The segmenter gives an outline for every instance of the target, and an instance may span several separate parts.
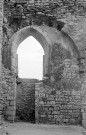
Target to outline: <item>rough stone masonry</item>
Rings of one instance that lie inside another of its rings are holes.
[[[86,0],[70,0],[72,1],[64,0],[6,0],[0,0],[0,46],[0,77],[0,124],[3,116],[5,120],[14,122],[16,119],[16,113],[18,113],[18,105],[22,105],[22,100],[18,101],[17,98],[18,94],[22,92],[24,94],[28,92],[29,94],[27,98],[25,96],[25,100],[29,98],[31,102],[32,108],[35,112],[34,120],[36,123],[59,124],[66,124],[66,125],[70,124],[77,125],[77,124],[82,125],[86,128]],[[23,83],[18,80],[18,58],[16,54],[17,49],[20,43],[29,36],[32,36],[38,40],[42,46],[44,50],[45,54],[43,58],[43,80],[34,83],[34,88],[28,86],[31,84],[25,82]],[[27,104],[23,104],[23,110],[29,107],[25,105]],[[32,95],[34,99],[34,105],[32,105]],[[32,89],[34,94],[30,94]],[[28,113],[26,110],[26,114]]]

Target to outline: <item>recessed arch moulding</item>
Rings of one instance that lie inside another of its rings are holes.
[[[43,67],[43,77],[44,75],[49,73],[50,63],[51,56],[52,52],[53,45],[56,44],[60,44],[62,48],[63,48],[70,52],[71,58],[75,58],[76,60],[80,57],[79,54],[78,50],[75,44],[71,38],[64,32],[58,31],[56,29],[45,26],[28,26],[26,27],[22,29],[21,29],[13,35],[9,42],[10,46],[9,47],[9,51],[11,55],[11,59],[10,57],[9,62],[10,63],[8,67],[12,72],[17,73],[18,71],[18,67],[17,56],[16,51],[17,53],[17,49],[20,43],[27,38],[27,37],[32,36],[39,42],[44,50],[45,53]]]

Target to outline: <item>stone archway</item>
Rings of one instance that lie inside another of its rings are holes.
[[[39,42],[42,46],[44,50],[46,56],[44,62],[45,60],[44,74],[47,74],[48,72],[49,59],[49,55],[50,55],[52,51],[52,47],[54,43],[60,43],[63,48],[64,48],[69,51],[70,51],[71,55],[72,56],[76,58],[74,59],[78,59],[80,56],[79,57],[79,52],[75,44],[71,38],[64,32],[60,32],[53,28],[46,27],[45,25],[45,27],[41,26],[43,27],[33,26],[29,26],[19,30],[18,32],[13,35],[9,42],[10,45],[9,50],[10,52],[11,50],[11,58],[10,69],[15,73],[17,72],[15,68],[15,64],[17,68],[17,59],[16,52],[19,45],[23,40],[30,36],[33,36],[36,40],[40,41]]]
[[[17,65],[17,57],[16,52],[19,45],[23,40],[30,36],[33,36],[36,40],[40,41],[39,42],[42,46],[44,50],[46,56],[44,62],[45,62],[45,66],[44,67],[43,65],[44,69],[43,73],[46,74],[47,74],[48,70],[48,66],[49,62],[48,64],[49,54],[49,48],[50,50],[49,46],[51,43],[48,37],[45,32],[43,34],[42,30],[41,32],[39,28],[31,27],[27,27],[23,29],[18,31],[16,34],[14,34],[13,38],[11,40],[13,44],[12,43],[11,54],[12,58],[11,56],[12,60],[11,58],[11,69],[15,74],[17,71],[15,67],[14,69],[15,66],[15,64],[17,68],[18,64],[17,66],[16,63]]]
[[[9,42],[9,46],[8,50],[9,49],[8,57],[7,61],[9,62],[7,69],[8,67],[14,75],[14,81],[15,79],[14,84],[15,84],[14,87],[14,94],[13,105],[13,109],[10,110],[12,110],[10,115],[11,117],[7,120],[12,120],[12,122],[15,118],[16,104],[16,76],[18,67],[17,58],[16,52],[19,45],[23,40],[30,36],[33,36],[36,40],[40,41],[39,42],[42,46],[44,50],[45,54],[44,58],[43,75],[44,76],[50,72],[51,72],[50,68],[50,64],[53,45],[56,44],[57,44],[58,47],[58,44],[63,48],[69,52],[72,58],[76,59],[76,62],[80,56],[79,55],[78,49],[77,48],[75,44],[71,38],[64,32],[62,31],[58,31],[54,28],[51,28],[47,26],[28,26],[26,27],[22,29],[21,29],[13,35]]]
[[[11,38],[9,43],[10,43],[9,51],[11,54],[11,59],[9,58],[10,59],[10,63],[8,67],[14,75],[15,75],[19,74],[18,73],[18,57],[16,53],[18,47],[21,42],[25,39],[30,36],[32,36],[38,41],[40,41],[38,42],[42,45],[43,51],[44,49],[45,54],[43,58],[43,76],[46,74],[48,74],[49,56],[50,52],[49,54],[50,49],[49,44],[50,46],[51,42],[47,36],[45,32],[44,34],[39,28],[32,26],[34,27],[27,27],[18,31],[16,34],[14,34],[12,38]],[[15,78],[15,82],[14,91],[15,95],[14,106],[16,106],[16,96],[17,92],[16,94],[17,90],[16,92],[17,88],[16,81],[16,76],[15,76],[14,80]],[[30,85],[27,85],[26,83],[26,85],[28,89],[33,89],[34,91],[34,84]],[[25,83],[24,82],[21,84],[25,86]],[[35,93],[32,93],[33,97]],[[30,90],[29,91],[30,93]],[[31,115],[30,116],[31,118]]]

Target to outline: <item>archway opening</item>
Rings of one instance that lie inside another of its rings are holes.
[[[27,38],[19,45],[19,46],[17,50],[18,58],[18,74],[19,78],[23,78],[36,79],[41,80],[43,77],[43,59],[44,51],[42,47],[38,41],[32,36],[31,36]]]
[[[16,117],[18,121],[29,121],[27,122],[35,123],[35,83],[39,81],[40,80],[42,80],[43,76],[43,59],[44,51],[41,45],[33,36],[30,36],[22,42],[19,46],[17,50],[18,58],[18,77],[20,80],[21,81],[17,83],[17,87],[16,102]]]

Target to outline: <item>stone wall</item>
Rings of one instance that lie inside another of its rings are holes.
[[[3,99],[1,95],[2,95],[2,86],[1,86],[1,71],[2,69],[1,69],[1,61],[2,61],[2,57],[1,57],[1,48],[2,48],[2,35],[3,35],[2,26],[3,25],[3,0],[0,1],[0,126],[2,125],[2,122],[3,120],[2,120],[2,108],[3,108],[3,105],[2,102],[3,102]],[[0,133],[2,133],[0,129]],[[0,128],[2,128],[0,127]]]
[[[12,74],[14,73],[12,73],[8,70],[3,67],[5,66],[2,66],[2,92],[1,97],[3,98],[2,105],[3,105],[2,112],[3,115],[5,120],[13,121],[15,116],[15,112],[16,108],[15,103],[15,93],[16,95],[14,88],[16,84],[15,83],[15,77],[13,76],[16,76]]]
[[[33,123],[35,123],[35,81],[33,80],[34,82],[31,81],[30,83],[27,79],[27,81],[21,79],[21,82],[17,85],[17,89],[16,104],[16,120],[19,121],[27,121]]]
[[[52,79],[52,83],[56,76],[57,77],[56,82],[54,85],[54,87],[47,79],[45,82],[41,82],[37,84],[36,85],[36,89],[35,93],[36,99],[35,103],[36,113],[36,122],[39,123],[57,124],[76,124],[82,124],[82,118],[81,107],[82,103],[81,90],[82,85],[81,80],[78,74],[78,68],[76,64],[72,61],[66,60],[65,63],[65,65],[63,69],[61,67],[59,70],[60,78],[58,78],[58,74],[55,73],[55,75]]]
[[[48,1],[50,0],[42,1],[38,0],[37,2],[30,0],[32,1],[24,0],[26,1],[19,0],[15,0],[11,1],[5,0],[4,7],[4,19],[3,32],[2,61],[3,65],[4,63],[5,68],[11,67],[10,63],[8,62],[10,58],[9,47],[9,43],[8,45],[9,40],[13,35],[16,32],[20,29],[27,26],[34,25],[43,26],[41,25],[46,25],[50,27],[55,27],[56,29],[64,31],[72,38],[76,45],[78,49],[80,54],[80,59],[77,61],[81,63],[77,63],[73,58],[72,60],[68,51],[66,55],[66,56],[61,54],[60,57],[59,57],[52,55],[51,59],[51,64],[50,69],[52,74],[49,75],[50,79],[46,81],[44,80],[43,84],[36,84],[36,113],[35,113],[37,121],[46,123],[69,124],[80,124],[82,118],[82,124],[86,126],[86,92],[85,94],[86,86],[86,0],[73,0],[69,1],[65,0],[56,0]],[[11,79],[12,75],[12,74],[8,77],[9,79],[3,77],[2,86],[5,92],[5,94],[0,94],[4,96],[5,103],[4,108],[9,108],[9,111],[3,111],[5,117],[8,117],[12,111],[13,110],[8,107],[11,105],[11,100],[6,99],[9,97],[11,89],[10,87],[12,87],[13,91],[11,92],[15,93],[16,82],[15,85]],[[71,59],[69,63],[73,63],[71,64],[64,64],[66,63],[65,59],[69,59],[70,58]],[[12,104],[15,104],[13,100],[13,97],[12,100]],[[13,77],[14,81],[15,83],[15,77]],[[61,63],[63,59],[64,63]],[[2,7],[2,3],[0,2],[0,3]],[[0,25],[1,23],[2,25],[2,20],[1,21]],[[67,65],[71,65],[72,66],[67,66]],[[52,59],[53,57],[56,59]],[[19,9],[18,7],[19,4]],[[59,69],[58,67],[59,64]],[[2,14],[1,17],[2,18]]]

